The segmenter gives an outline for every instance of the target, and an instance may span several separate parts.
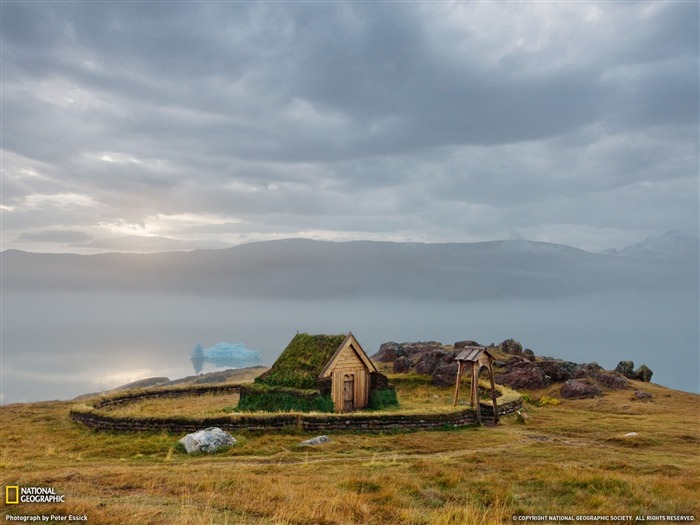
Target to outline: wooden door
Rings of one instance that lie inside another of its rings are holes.
[[[354,374],[345,374],[343,384],[343,411],[349,412],[354,410],[355,406],[355,398],[354,391],[355,387],[354,382]]]

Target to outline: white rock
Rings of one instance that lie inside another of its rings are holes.
[[[300,445],[307,445],[311,446],[318,445],[325,443],[330,442],[330,438],[329,437],[325,435],[321,435],[323,436],[318,436],[314,438],[301,442]]]
[[[624,437],[633,437],[638,435],[638,433],[636,432],[630,432],[626,434],[625,433]]]
[[[178,441],[183,445],[188,454],[196,452],[213,452],[221,448],[234,445],[237,441],[231,435],[217,427],[211,427],[185,436]]]

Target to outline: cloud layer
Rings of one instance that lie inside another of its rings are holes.
[[[153,251],[224,246],[254,240],[301,236],[320,239],[463,241],[521,237],[568,244],[592,250],[623,246],[671,228],[698,235],[698,4],[694,2],[642,3],[158,3],[104,2],[94,3],[2,2],[2,196],[3,248],[51,251]]]

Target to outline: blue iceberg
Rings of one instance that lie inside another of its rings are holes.
[[[201,344],[196,344],[191,355],[191,359],[196,373],[200,373],[205,362],[212,364],[217,367],[226,367],[239,368],[259,364],[261,359],[261,352],[247,348],[244,344],[240,343],[231,344],[229,343],[221,342],[209,348],[203,348]]]

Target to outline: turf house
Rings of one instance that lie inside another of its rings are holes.
[[[285,410],[339,412],[350,412],[363,409],[377,409],[397,404],[395,391],[385,375],[379,372],[352,333],[345,335],[313,335],[301,333],[295,336],[269,370],[257,378],[252,386],[242,389],[239,408],[245,410],[261,410],[276,411]]]

